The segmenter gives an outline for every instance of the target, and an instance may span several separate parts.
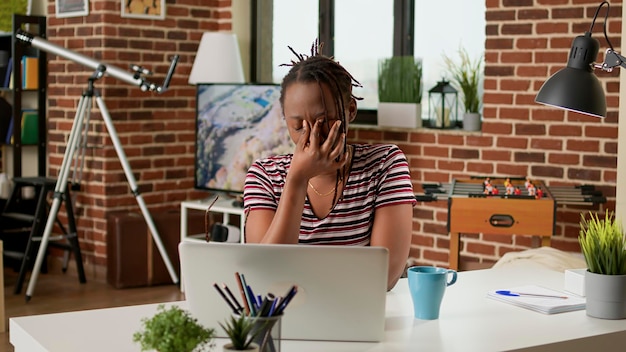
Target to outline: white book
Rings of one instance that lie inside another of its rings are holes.
[[[487,295],[490,298],[545,314],[552,314],[572,311],[585,309],[586,303],[585,298],[564,292],[558,291],[535,285],[522,286],[490,291]]]

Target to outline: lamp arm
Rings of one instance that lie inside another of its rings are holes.
[[[155,91],[158,93],[162,93],[166,91],[174,71],[176,65],[178,61],[178,54],[173,57],[166,77],[163,84],[160,86],[144,79],[141,75],[136,72],[130,73],[113,65],[104,64],[79,53],[66,49],[37,36],[31,34],[22,30],[18,30],[15,35],[16,39],[29,44],[34,47],[65,58],[93,69],[103,72],[108,75],[123,81],[132,85],[139,86],[142,91]]]
[[[626,58],[618,53],[611,49],[607,49],[605,56],[604,62],[601,64],[595,64],[594,67],[601,69],[607,72],[611,72],[615,67],[619,67],[626,68]]]

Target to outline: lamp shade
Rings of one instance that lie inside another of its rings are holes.
[[[536,97],[535,102],[597,117],[606,117],[606,101],[604,91],[600,82],[593,72],[593,64],[597,57],[599,48],[599,42],[591,36],[589,32],[582,36],[578,36],[573,42],[567,66],[556,73],[544,83]]]
[[[206,83],[244,83],[244,77],[240,53],[236,35],[232,33],[220,32],[205,32],[202,36],[189,78],[189,84]]]

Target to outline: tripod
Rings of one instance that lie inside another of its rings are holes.
[[[82,176],[82,168],[83,162],[78,161],[81,157],[84,161],[84,148],[82,148],[82,155],[75,154],[82,144],[83,138],[86,143],[92,101],[94,97],[125,174],[132,193],[135,197],[150,231],[153,239],[168,270],[174,284],[178,284],[179,279],[173,267],[150,214],[142,197],[139,192],[134,176],[113,124],[112,119],[102,97],[94,88],[95,81],[103,76],[106,69],[105,65],[99,65],[94,73],[88,80],[87,90],[81,96],[73,123],[55,187],[52,202],[36,259],[26,293],[26,301],[29,301],[32,296],[53,228],[59,209],[68,185],[68,179],[74,158],[74,177],[79,163],[81,164],[81,171],[79,176]],[[65,199],[66,202],[71,202],[71,199]]]

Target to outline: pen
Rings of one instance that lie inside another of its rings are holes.
[[[240,304],[236,298],[228,287],[225,283],[222,283],[222,288],[224,289],[231,300],[235,305],[238,313],[241,313],[244,309]]]
[[[259,307],[258,312],[258,316],[263,317],[267,317],[270,310],[271,304],[271,302],[266,298],[263,299],[261,304]]]
[[[297,292],[297,286],[295,285],[293,286],[292,286],[290,290],[283,298],[280,304],[276,310],[275,313],[277,315],[282,314],[282,313],[293,297]]]
[[[256,316],[257,314],[257,304],[256,299],[252,290],[250,286],[249,285],[245,285],[247,289],[248,296],[251,314],[251,315]]]
[[[527,293],[517,292],[506,290],[499,290],[495,292],[500,295],[509,296],[524,296],[535,297],[554,298],[565,299],[569,298],[567,296],[549,295],[539,294]]]
[[[224,293],[219,287],[216,282],[213,285],[218,292],[231,308],[236,315],[238,312],[237,308],[234,306],[232,302],[228,299]]]
[[[273,316],[277,305],[278,299],[273,299],[271,305],[270,309],[267,316],[271,317],[272,316]]]

